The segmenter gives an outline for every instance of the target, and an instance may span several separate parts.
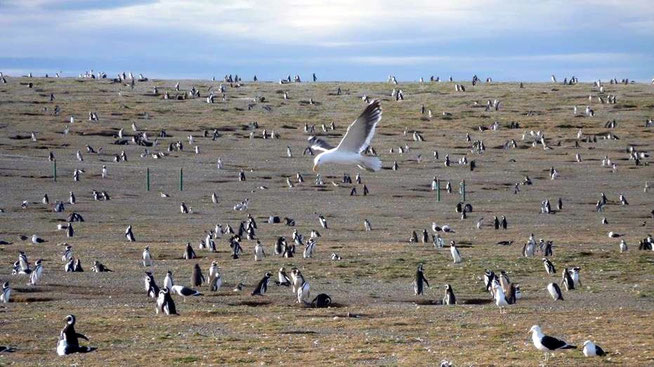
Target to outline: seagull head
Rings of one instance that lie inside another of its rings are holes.
[[[534,325],[530,328],[529,332],[532,333],[541,333],[541,329],[539,325]]]

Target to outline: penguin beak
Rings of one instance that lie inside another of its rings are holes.
[[[316,164],[314,164],[313,168],[313,172],[317,173],[319,169],[318,170],[318,165]]]

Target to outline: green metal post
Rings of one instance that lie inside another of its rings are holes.
[[[149,191],[150,191],[150,172],[149,168],[146,168],[146,190]]]
[[[461,183],[461,190],[462,202],[466,203],[465,202],[466,200],[466,195],[465,180],[462,180]]]
[[[180,191],[183,191],[183,168],[180,168],[180,176],[179,187]]]
[[[56,182],[57,180],[57,173],[56,160],[54,160],[53,163],[53,181]]]
[[[441,200],[441,192],[440,181],[438,178],[436,182],[437,198],[437,202],[440,202]]]

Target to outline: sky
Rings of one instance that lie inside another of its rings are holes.
[[[0,71],[10,75],[61,73],[65,76],[75,76],[87,70],[102,71],[113,77],[119,72],[130,71],[154,78],[220,79],[227,74],[237,74],[247,81],[256,75],[260,80],[275,80],[298,73],[305,81],[315,72],[321,81],[384,81],[391,74],[404,82],[432,76],[468,80],[475,74],[482,78],[491,77],[497,81],[548,81],[553,73],[560,79],[574,75],[583,81],[629,78],[644,82],[654,79],[654,3],[650,0],[360,0],[353,1],[265,0],[0,0]]]

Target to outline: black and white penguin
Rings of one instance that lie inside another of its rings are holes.
[[[574,281],[573,281],[569,271],[566,267],[562,273],[562,285],[564,285],[567,291],[575,289]]]
[[[156,283],[154,278],[151,272],[145,272],[145,289],[148,296],[152,298],[157,298],[160,290]]]
[[[271,273],[267,272],[262,279],[261,279],[256,287],[251,294],[252,296],[256,295],[260,295],[262,296],[266,293],[268,285],[270,278],[272,275]]]
[[[443,304],[446,305],[455,305],[456,303],[456,298],[454,294],[453,290],[450,284],[446,284],[446,291],[445,295],[443,299]]]
[[[555,301],[560,300],[564,300],[562,294],[562,292],[558,284],[554,283],[549,283],[547,287],[547,289],[550,295]]]
[[[9,283],[8,281],[3,284],[2,289],[0,295],[0,303],[9,303],[11,294],[11,288],[9,287]]]
[[[168,270],[164,279],[163,283],[163,287],[168,289],[171,290],[174,284],[172,273],[170,270]]]
[[[553,264],[549,259],[545,258],[542,259],[546,272],[551,275],[556,273],[556,270]]]
[[[92,267],[92,271],[100,273],[101,272],[113,272],[112,270],[108,268],[97,260],[94,261],[94,266]]]
[[[430,287],[428,281],[424,275],[423,265],[419,264],[416,271],[415,275],[414,286],[414,293],[416,296],[425,294],[424,293],[424,286]]]
[[[130,225],[126,228],[125,233],[125,235],[126,239],[130,242],[135,242],[135,238],[133,233],[132,226]]]
[[[506,230],[508,226],[507,220],[505,216],[503,214],[501,221],[501,225],[502,229],[505,229]]]
[[[200,286],[205,282],[205,278],[202,273],[199,264],[196,263],[193,269],[192,275],[191,278],[191,285],[195,287],[199,287]]]
[[[33,270],[30,275],[30,285],[37,285],[41,278],[43,272],[42,259],[38,259],[35,263],[35,266]]]
[[[64,268],[65,272],[74,272],[75,266],[75,258],[73,257],[71,257],[65,265]]]
[[[211,266],[209,270],[209,277],[207,281],[209,283],[210,289],[211,291],[215,292],[219,290],[222,285],[223,282],[222,275],[221,275],[216,261],[213,261]]]
[[[490,270],[486,270],[484,276],[484,282],[486,290],[491,294],[491,297],[493,294],[492,287],[493,281],[497,278],[494,272]]]
[[[500,222],[498,218],[496,217],[498,216],[494,216],[494,229],[498,230],[500,227]]]
[[[312,307],[319,308],[324,308],[329,307],[332,303],[331,297],[327,294],[321,293],[313,299],[314,300],[310,303]]]
[[[293,268],[291,272],[291,280],[292,290],[294,294],[296,294],[298,290],[302,285],[305,281],[304,277],[299,269],[295,268]]]
[[[281,267],[278,272],[278,280],[274,282],[276,285],[281,286],[287,286],[287,287],[291,285],[291,280],[285,271],[285,267]]]
[[[79,345],[79,338],[81,338],[88,341],[89,340],[86,336],[75,331],[75,327],[76,319],[74,315],[69,315],[65,317],[67,323],[60,333],[60,335],[56,350],[58,355],[62,356],[74,353],[87,353],[96,350],[96,347],[82,346]]]
[[[459,251],[456,247],[455,241],[451,241],[450,245],[450,249],[451,255],[455,264],[461,263],[462,259],[462,258]]]
[[[142,258],[143,264],[144,267],[153,266],[153,261],[149,246],[146,246],[142,254]]]
[[[194,259],[196,258],[196,255],[193,248],[190,243],[191,242],[187,242],[183,256],[183,258],[187,260]]]
[[[81,261],[78,257],[74,262],[74,272],[84,272],[84,271],[81,265]]]
[[[157,304],[156,311],[157,315],[160,312],[164,313],[167,315],[178,315],[176,309],[175,304],[171,296],[168,288],[164,288],[159,291],[159,294],[157,300]]]

